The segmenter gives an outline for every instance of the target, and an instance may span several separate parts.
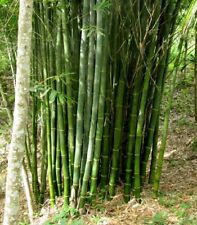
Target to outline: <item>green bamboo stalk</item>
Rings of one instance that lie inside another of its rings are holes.
[[[157,31],[157,27],[155,23],[158,19],[161,5],[160,1],[157,1],[155,5],[154,5],[152,9],[154,13],[152,21],[149,28],[150,30],[154,29],[153,30],[149,35],[147,41],[152,40],[148,45],[146,50],[146,58],[147,56],[146,63],[146,68],[144,80],[143,84],[142,93],[139,109],[138,121],[137,124],[136,135],[134,159],[135,163],[134,168],[134,193],[136,198],[140,198],[141,186],[140,176],[141,170],[140,166],[141,162],[140,163],[141,157],[141,150],[143,138],[144,138],[143,131],[145,120],[145,113],[149,90],[149,85],[151,76],[152,68],[152,62],[155,50],[154,45],[155,47],[155,38]]]
[[[56,11],[53,7],[53,2],[49,2],[51,3],[46,4],[46,16],[45,25],[47,29],[47,43],[48,63],[48,75],[49,79],[48,84],[51,88],[53,93],[56,88],[56,83],[54,79],[52,78],[55,76],[56,72],[56,64],[55,60],[56,60],[55,50],[56,34],[57,28],[55,22],[56,21],[58,20],[56,16]],[[55,191],[56,194],[57,192],[57,185],[55,168],[56,160],[56,131],[57,133],[56,125],[57,127],[56,109],[57,105],[56,104],[56,99],[51,99],[50,95],[49,98],[50,114],[51,126],[51,142],[52,170],[52,174],[53,184]]]
[[[154,131],[153,142],[152,150],[151,159],[151,163],[149,175],[149,183],[152,184],[153,184],[155,176],[156,165],[157,161],[158,149],[158,145],[159,129],[159,117],[158,115],[157,123]]]
[[[175,87],[177,74],[179,68],[180,58],[182,52],[183,40],[184,40],[183,37],[181,37],[178,48],[179,53],[175,61],[174,66],[174,70],[172,74],[172,82],[169,93],[168,94],[168,102],[167,107],[165,112],[164,125],[162,135],[161,147],[160,148],[158,157],[157,168],[155,172],[154,187],[153,185],[154,195],[157,196],[158,194],[159,186],[162,169],[164,153],[166,148],[166,144],[168,131],[169,119],[170,115],[170,111],[172,103],[173,95]]]
[[[56,102],[54,102],[50,104],[51,118],[51,146],[52,162],[52,170],[53,184],[56,191],[57,187],[56,189],[57,184],[55,171],[56,159]]]
[[[49,98],[50,103],[51,121],[51,145],[52,163],[52,171],[53,183],[55,191],[56,193],[57,191],[57,185],[55,169],[56,161],[56,135],[57,131],[56,127],[57,125],[56,110],[57,112],[56,98],[55,100],[51,102],[51,101]],[[49,72],[50,70],[50,75],[48,76],[53,77],[55,74],[55,54],[52,43],[50,43],[49,53],[50,67]],[[50,84],[53,92],[56,88],[55,82],[52,78]]]
[[[45,56],[46,50],[45,52],[46,47],[44,41],[43,43],[43,39],[45,36],[45,30],[43,26],[43,24],[41,24],[41,20],[43,21],[44,17],[43,12],[44,11],[43,6],[41,3],[36,3],[34,4],[35,12],[35,28],[34,26],[35,32],[34,31],[35,39],[35,51],[36,57],[34,57],[36,68],[37,70],[35,74],[37,75],[37,81],[42,82],[46,77],[47,79],[47,69]],[[47,152],[47,147],[46,124],[46,114],[45,99],[43,98],[41,99],[40,114],[41,122],[40,135],[41,157],[41,162],[40,183],[40,197],[39,202],[42,203],[44,202],[44,198],[47,184],[46,185],[47,170],[48,164],[47,157],[48,159]]]
[[[44,98],[44,102],[46,109],[45,113],[46,119],[46,131],[47,149],[48,175],[49,188],[50,192],[50,198],[51,206],[53,207],[55,203],[55,190],[53,184],[52,162],[51,145],[51,132],[50,113],[49,98],[49,94],[47,93]],[[48,82],[47,80],[49,71],[48,64],[48,57],[47,46],[45,42],[46,38],[46,29],[42,24],[41,29],[42,40],[41,43],[41,57],[43,69],[43,72],[44,84],[46,88],[48,86]],[[40,4],[40,14],[43,21],[46,21],[46,5],[44,4],[45,5]]]
[[[88,144],[88,140],[90,127],[91,115],[93,94],[94,71],[95,73],[95,29],[94,31],[96,25],[95,24],[96,16],[94,8],[95,6],[95,1],[93,0],[91,1],[90,2],[90,18],[89,37],[89,45],[88,60],[87,79],[86,81],[87,85],[87,91],[86,93],[88,101],[85,102],[85,106],[84,125],[84,131],[83,148],[83,152],[81,164],[81,177],[83,177],[87,155]]]
[[[168,65],[169,56],[170,52],[170,48],[172,43],[172,39],[174,32],[176,20],[180,6],[181,1],[180,0],[178,5],[177,3],[174,9],[173,4],[175,3],[171,2],[169,4],[165,3],[163,4],[167,4],[167,6],[166,13],[163,14],[163,18],[161,18],[161,26],[158,35],[158,49],[162,49],[159,52],[159,59],[160,61],[157,70],[156,74],[157,72],[156,84],[153,102],[152,111],[152,112],[149,124],[147,137],[145,141],[145,151],[142,157],[141,170],[141,179],[143,183],[145,177],[146,171],[146,167],[148,159],[150,154],[151,148],[153,142],[154,132],[156,126],[158,115],[159,115],[161,99],[162,99],[163,86],[166,74],[166,68]]]
[[[51,144],[51,138],[50,133],[51,135],[50,118],[50,114],[49,99],[48,94],[45,98],[46,110],[46,127],[47,149],[48,167],[48,177],[49,181],[50,197],[51,206],[54,207],[55,201],[55,191],[53,183],[53,178],[52,165],[52,161]]]
[[[45,114],[45,110],[43,104],[41,106],[41,156],[42,154],[41,163],[41,171],[40,180],[41,178],[40,187],[40,203],[43,203],[44,201],[44,197],[46,189],[46,185],[47,169],[47,148],[46,131],[46,125]]]
[[[80,174],[81,158],[82,154],[83,132],[84,105],[86,97],[85,88],[85,84],[87,73],[87,68],[88,40],[88,36],[87,38],[88,33],[86,29],[85,29],[89,23],[89,0],[84,0],[83,3],[83,20],[81,41],[80,54],[80,58],[79,79],[79,85],[78,98],[77,113],[76,132],[75,151],[74,164],[73,183],[71,195],[71,200],[73,205],[76,206],[77,202],[78,188],[79,188]]]
[[[96,131],[99,99],[100,85],[102,68],[103,64],[103,59],[102,61],[103,54],[104,40],[103,35],[101,32],[103,28],[103,10],[98,7],[97,10],[97,34],[96,49],[95,66],[94,87],[93,97],[92,110],[90,127],[89,138],[88,146],[87,157],[85,168],[82,185],[80,194],[79,209],[82,209],[84,206],[87,192],[88,188],[88,184],[91,172],[92,166],[92,162],[94,153],[95,145],[94,146],[95,140]],[[98,0],[97,2],[98,6],[101,2],[101,0]]]
[[[39,140],[37,135],[38,129],[37,123],[38,119],[39,102],[37,94],[37,90],[34,91],[36,92],[32,92],[32,141],[32,146],[31,144],[32,150],[31,158],[32,178],[32,187],[35,200],[36,203],[39,203],[40,198],[40,194],[38,178],[38,169],[37,154],[38,150],[37,146],[38,144],[38,140]],[[38,36],[39,28],[38,30],[39,22],[37,17],[35,17],[33,21],[33,26],[35,34],[33,40],[33,46],[34,44],[33,53],[32,73],[31,81],[33,85],[36,85],[39,79],[39,68],[36,57],[39,56],[39,41]],[[35,10],[38,14],[38,8],[36,4],[35,9]],[[27,134],[29,135],[29,131]]]
[[[175,61],[174,67],[175,69],[172,76],[172,83],[171,88],[169,93],[168,98],[169,99],[165,115],[164,123],[164,127],[162,137],[162,142],[159,154],[157,168],[155,176],[154,185],[153,190],[154,188],[154,195],[157,196],[158,194],[160,180],[163,162],[163,159],[166,146],[167,137],[169,120],[171,104],[172,104],[172,100],[174,89],[174,88],[176,81],[176,77],[178,69],[183,42],[184,39],[182,35],[178,48],[179,50],[179,54]],[[193,9],[195,5],[195,1],[190,2],[190,6],[188,12],[184,21],[183,22],[183,27],[182,31],[183,35],[185,33],[185,29],[188,29],[188,25],[190,20],[191,20],[192,14]]]
[[[125,81],[123,77],[123,74],[121,74],[120,77],[118,84],[118,88],[117,93],[115,107],[115,123],[114,128],[113,145],[112,156],[111,169],[109,181],[109,193],[111,199],[115,194],[115,190],[118,172],[119,167],[120,147],[122,137],[123,113],[123,106],[125,87]]]
[[[56,163],[55,167],[56,173],[57,184],[58,196],[61,196],[62,194],[62,186],[61,171],[61,155],[60,142],[59,131],[57,134],[57,139],[56,154]]]
[[[72,35],[72,39],[74,40],[72,43],[73,61],[75,70],[75,79],[78,80],[79,76],[79,71],[80,47],[80,33],[78,19],[79,21],[79,10],[80,2],[78,0],[74,0],[70,2],[71,11],[71,15]],[[77,86],[77,90],[76,94],[78,92],[78,88]],[[77,99],[76,100],[77,102]]]
[[[58,127],[58,131],[59,141],[61,152],[62,161],[63,173],[63,177],[64,183],[63,181],[64,187],[64,205],[69,205],[70,187],[69,165],[68,160],[68,153],[66,148],[65,133],[65,120],[63,114],[63,106],[61,102],[60,96],[62,93],[62,82],[59,78],[56,82],[57,90],[58,94],[57,105]],[[62,51],[61,44],[61,15],[59,12],[58,17],[58,29],[57,34],[56,53],[56,70],[58,77],[62,73],[61,68],[61,62],[62,64],[61,57],[61,49]]]
[[[123,80],[119,83],[119,79],[121,75],[119,69],[120,61],[117,50],[119,45],[120,45],[119,40],[119,35],[118,26],[120,26],[120,22],[118,2],[114,1],[111,7],[111,15],[109,23],[109,27],[111,36],[109,36],[110,44],[109,52],[110,62],[110,66],[109,70],[110,72],[108,80],[108,87],[106,103],[105,123],[103,137],[103,148],[101,164],[101,182],[100,186],[103,197],[107,197],[109,192],[109,183],[110,178],[114,186],[113,188],[115,193],[115,182],[111,176],[111,172],[117,174],[116,171],[111,171],[113,170],[110,165],[112,161],[111,162],[111,157],[113,153],[113,146],[116,146],[118,148],[119,143],[113,144],[115,133],[115,126],[122,126],[123,121],[122,121],[121,97],[123,98],[125,85]],[[118,102],[116,105],[117,97],[120,101],[120,106],[118,109]],[[121,115],[120,121],[118,121],[118,115]],[[116,157],[114,153],[114,161]],[[115,95],[117,91],[117,96]]]
[[[118,32],[118,28],[120,24],[119,11],[119,6],[118,1],[114,1],[112,5],[112,14],[110,22],[110,30],[112,35],[110,37],[110,45],[111,43],[110,50],[110,54],[113,73],[113,78],[112,76],[113,81],[113,85],[117,83],[119,78],[118,67],[117,51],[118,41],[119,43],[118,36],[119,38]],[[112,97],[113,98],[114,98],[113,94]],[[113,91],[112,93],[114,94]]]
[[[100,188],[103,196],[104,198],[106,193],[107,195],[107,186],[109,174],[109,163],[110,147],[110,119],[111,101],[111,93],[112,87],[110,79],[110,76],[108,76],[107,79],[107,85],[105,105],[105,118],[103,131],[102,150],[101,161],[101,165],[100,174],[101,172],[100,179]]]
[[[37,160],[37,101],[35,96],[33,97],[32,118],[32,158],[31,162],[32,174],[32,184],[34,195],[34,197],[37,204],[39,201],[40,190],[39,189],[38,174],[37,167],[38,169]]]
[[[69,162],[70,174],[71,182],[72,182],[74,162],[74,138],[75,134],[74,127],[74,117],[73,103],[71,99],[73,98],[72,87],[72,78],[71,76],[74,71],[71,70],[71,44],[69,32],[68,23],[68,12],[66,4],[67,3],[69,2],[61,1],[62,6],[62,18],[63,38],[64,51],[65,65],[65,72],[66,90],[66,94],[68,99],[67,104],[68,127],[68,138],[69,158]]]
[[[149,72],[151,71],[147,71],[144,81],[142,94],[140,106],[139,111],[137,126],[136,132],[135,151],[134,155],[135,159],[134,172],[134,190],[135,196],[136,198],[140,198],[140,189],[141,185],[140,180],[140,155],[142,140],[144,120],[145,113],[145,109],[148,91],[150,76]],[[150,68],[150,63],[149,66]],[[147,69],[149,70],[149,68]]]
[[[105,102],[106,92],[107,72],[107,64],[106,66],[107,60],[107,50],[103,51],[103,59],[101,75],[100,94],[99,98],[98,115],[96,132],[95,141],[95,149],[94,153],[92,169],[91,178],[90,194],[91,194],[93,200],[96,196],[97,186],[98,175],[99,169],[99,165],[101,153],[101,149],[103,133],[104,124],[105,114]],[[104,43],[103,45],[103,49],[106,49],[107,47],[107,41],[106,32],[105,37]]]
[[[134,152],[135,140],[135,136],[137,124],[137,118],[139,107],[138,108],[139,104],[140,93],[139,93],[141,82],[141,78],[138,73],[135,79],[134,84],[134,89],[132,95],[132,107],[130,117],[129,130],[127,147],[126,158],[126,166],[124,188],[124,199],[127,203],[130,199],[130,197],[132,182],[132,177],[134,161]]]
[[[58,114],[58,130],[60,141],[60,145],[62,161],[63,172],[63,176],[64,196],[64,205],[69,205],[70,187],[69,169],[68,156],[67,149],[66,151],[65,134],[65,128],[64,123],[65,125],[63,114],[63,108],[59,100],[58,100],[57,104]],[[59,81],[57,84],[57,89],[61,94],[61,84]]]
[[[55,186],[56,195],[61,196],[62,192],[62,188],[61,169],[61,153],[60,142],[60,138],[57,121],[57,98],[52,98],[51,107],[51,134],[52,156],[52,162],[53,180],[54,188]],[[60,76],[62,65],[61,67],[62,52],[60,48],[61,43],[62,45],[61,32],[61,27],[60,16],[58,12],[56,12],[56,16],[55,18],[57,22],[56,23],[56,28],[55,30],[52,26],[51,34],[52,37],[51,44],[56,41],[52,47],[51,45],[50,52],[51,50],[50,65],[50,69],[51,77],[55,76]],[[52,91],[56,91],[56,81],[52,78],[51,83]],[[50,19],[53,20],[53,17]],[[54,21],[53,22],[51,21],[53,25]],[[57,33],[53,32],[56,31]]]

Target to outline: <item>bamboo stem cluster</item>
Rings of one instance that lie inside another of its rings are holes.
[[[34,36],[33,43],[34,47],[32,69],[32,135],[30,157],[30,165],[33,178],[33,191],[37,202],[43,202],[48,180],[51,204],[55,205],[55,197],[63,194],[65,206],[70,204],[82,210],[87,200],[95,200],[99,189],[103,197],[107,196],[111,198],[115,195],[117,185],[121,183],[124,187],[124,198],[127,203],[133,194],[139,199],[147,174],[148,161],[151,157],[150,175],[149,179],[150,183],[158,182],[161,162],[157,158],[158,152],[157,148],[160,108],[164,83],[166,76],[171,44],[175,29],[177,15],[182,1],[162,1],[158,0],[150,1],[125,1],[101,0],[65,1],[56,2],[36,1],[34,5]],[[40,166],[41,172],[37,171]]]

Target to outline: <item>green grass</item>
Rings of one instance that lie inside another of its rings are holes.
[[[196,225],[197,223],[197,217],[195,216],[191,216],[193,215],[185,217],[180,221],[179,225]]]
[[[168,217],[169,217],[167,212],[165,211],[159,211],[158,213],[157,211],[151,219],[145,219],[144,224],[155,225],[164,225],[168,224]]]
[[[148,218],[145,220],[145,224],[149,224],[154,225],[158,224],[161,225],[170,224],[169,222],[170,217],[172,218],[176,218],[177,222],[175,223],[178,225],[196,225],[197,223],[197,215],[192,213],[193,206],[192,202],[184,202],[181,194],[176,192],[171,193],[167,193],[161,192],[158,198],[159,205],[160,204],[163,208],[164,206],[163,210],[156,213],[154,215],[152,218]],[[192,195],[194,194],[193,192]]]
[[[48,220],[43,224],[46,225],[81,225],[85,225],[86,223],[83,218],[81,218],[79,213],[78,210],[75,209],[71,207],[66,207],[61,210]],[[98,224],[101,219],[100,213],[101,213],[104,208],[99,204],[96,204],[94,209],[96,209],[99,213],[99,215],[95,215],[87,216],[87,219],[90,223],[94,224]],[[23,225],[27,225],[25,224],[20,224]]]
[[[66,225],[85,225],[85,222],[81,219],[77,218],[79,217],[79,211],[71,207],[65,207],[60,211],[54,215],[54,216],[44,223],[44,225]]]
[[[168,199],[164,197],[160,197],[158,200],[160,204],[161,205],[166,206],[164,207],[169,208],[175,205],[176,203],[176,199],[171,198],[173,199]]]

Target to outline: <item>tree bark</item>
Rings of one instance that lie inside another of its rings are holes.
[[[6,187],[6,194],[5,205],[4,218],[3,225],[13,225],[18,224],[19,210],[19,194],[20,178],[22,165],[22,161],[24,156],[25,150],[25,138],[26,128],[28,113],[28,104],[29,88],[30,68],[31,46],[32,22],[32,16],[33,0],[20,0],[19,20],[18,25],[18,40],[17,63],[16,81],[15,92],[15,98],[14,115],[13,128],[12,133],[11,142],[8,155],[8,165]]]

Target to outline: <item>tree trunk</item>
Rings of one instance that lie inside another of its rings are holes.
[[[8,166],[6,188],[5,210],[4,215],[4,225],[13,225],[18,224],[19,213],[19,193],[20,177],[22,165],[22,161],[24,156],[25,150],[25,138],[28,110],[29,83],[30,71],[31,40],[32,26],[32,0],[20,0],[19,22],[18,33],[18,42],[17,65],[16,81],[15,94],[15,98],[14,117],[13,128],[10,147],[8,157]]]

